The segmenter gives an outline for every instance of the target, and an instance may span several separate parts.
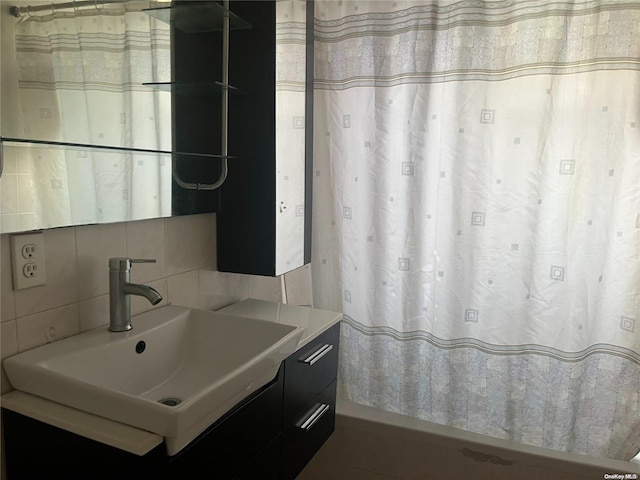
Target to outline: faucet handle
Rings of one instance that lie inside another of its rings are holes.
[[[126,271],[130,270],[132,263],[155,263],[157,259],[133,259],[126,257],[115,257],[109,259],[109,267],[110,271],[118,272],[121,271]]]

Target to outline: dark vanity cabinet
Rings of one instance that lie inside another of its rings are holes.
[[[283,479],[294,479],[322,445],[334,429],[336,389],[336,375],[338,359],[339,325],[335,325],[284,361],[285,382],[284,389],[283,416],[284,423],[283,430]]]
[[[2,409],[7,471],[9,480],[61,477],[67,479],[147,479],[294,480],[300,472],[334,430],[339,332],[338,323],[286,359],[281,366],[276,379],[243,401],[173,457],[166,457],[164,444],[159,445],[143,456],[138,456],[41,422],[6,409]]]

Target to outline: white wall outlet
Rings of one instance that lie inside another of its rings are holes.
[[[42,232],[34,233],[11,236],[11,246],[12,266],[13,282],[14,290],[20,290],[46,284],[45,252],[44,243],[44,237]]]

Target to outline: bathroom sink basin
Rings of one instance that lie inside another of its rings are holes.
[[[14,388],[97,415],[153,432],[164,436],[169,456],[176,453],[240,401],[274,379],[281,362],[294,351],[303,332],[301,328],[260,320],[177,306],[167,306],[133,317],[133,330],[122,333],[109,332],[106,326],[13,356],[4,361],[5,370]]]

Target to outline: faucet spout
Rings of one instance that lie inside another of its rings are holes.
[[[132,259],[124,257],[118,257],[109,259],[109,283],[110,305],[110,318],[109,331],[116,332],[125,332],[131,330],[132,326],[131,322],[130,303],[130,295],[143,296],[153,305],[160,303],[162,298],[159,292],[150,286],[139,284],[130,283],[130,271],[132,263],[144,263],[155,262],[155,260]]]
[[[123,294],[142,296],[146,298],[152,305],[156,305],[161,302],[163,298],[159,292],[153,288],[149,286],[140,284],[126,283],[123,288]]]

